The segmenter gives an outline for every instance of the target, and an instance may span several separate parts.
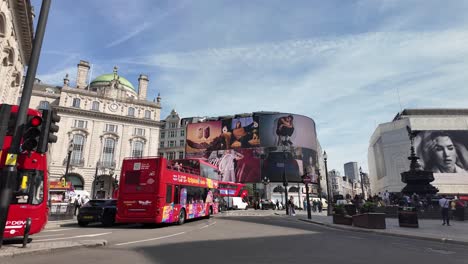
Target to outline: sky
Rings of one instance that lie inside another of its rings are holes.
[[[47,83],[60,85],[66,73],[70,74],[72,85],[76,76],[76,66],[80,59],[92,63],[92,78],[105,73],[111,73],[114,65],[119,66],[119,74],[129,80],[136,88],[139,74],[147,74],[150,80],[148,96],[151,101],[160,93],[163,119],[175,108],[181,117],[229,115],[259,111],[277,111],[304,115],[314,119],[320,144],[327,151],[329,168],[344,172],[343,164],[355,160],[366,172],[369,140],[378,124],[388,122],[403,108],[466,108],[468,93],[468,1],[404,0],[306,0],[302,1],[266,0],[132,0],[57,0],[52,3],[38,71],[38,78]],[[38,18],[40,6],[40,0],[32,0]]]

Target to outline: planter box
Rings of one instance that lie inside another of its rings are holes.
[[[348,225],[352,225],[353,220],[352,216],[336,214],[333,214],[333,224]]]
[[[357,227],[367,228],[372,229],[386,229],[385,214],[381,213],[363,213],[365,214],[360,214],[352,216],[353,225]]]

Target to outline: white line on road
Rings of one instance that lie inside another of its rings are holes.
[[[92,237],[100,236],[110,234],[113,232],[108,232],[106,233],[93,234],[83,235],[69,237],[59,238],[48,239],[36,240],[32,240],[35,242],[41,242],[57,240],[61,240],[77,238]]]
[[[210,226],[216,224],[216,222],[214,222],[212,223],[201,227],[198,229],[202,229]]]
[[[54,234],[52,235],[44,235],[36,236],[32,236],[30,237],[34,239],[37,238],[49,237],[58,236],[62,236],[65,234]]]
[[[126,245],[131,244],[144,242],[158,240],[175,236],[187,233],[185,232],[181,232],[179,233],[178,233],[170,235],[159,237],[148,239],[135,241],[127,242],[116,244],[116,246]]]
[[[57,232],[64,231],[73,230],[77,228],[69,228],[67,229],[58,229],[46,230],[48,229],[41,231],[44,232]]]

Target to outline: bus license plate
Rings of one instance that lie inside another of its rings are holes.
[[[83,219],[93,219],[93,216],[83,216]]]

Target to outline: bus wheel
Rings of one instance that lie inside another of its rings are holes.
[[[177,224],[180,225],[184,224],[185,220],[185,215],[186,217],[185,210],[186,209],[181,209],[180,213],[179,214],[179,218]]]
[[[82,227],[86,227],[89,223],[88,222],[78,221],[78,225]]]

